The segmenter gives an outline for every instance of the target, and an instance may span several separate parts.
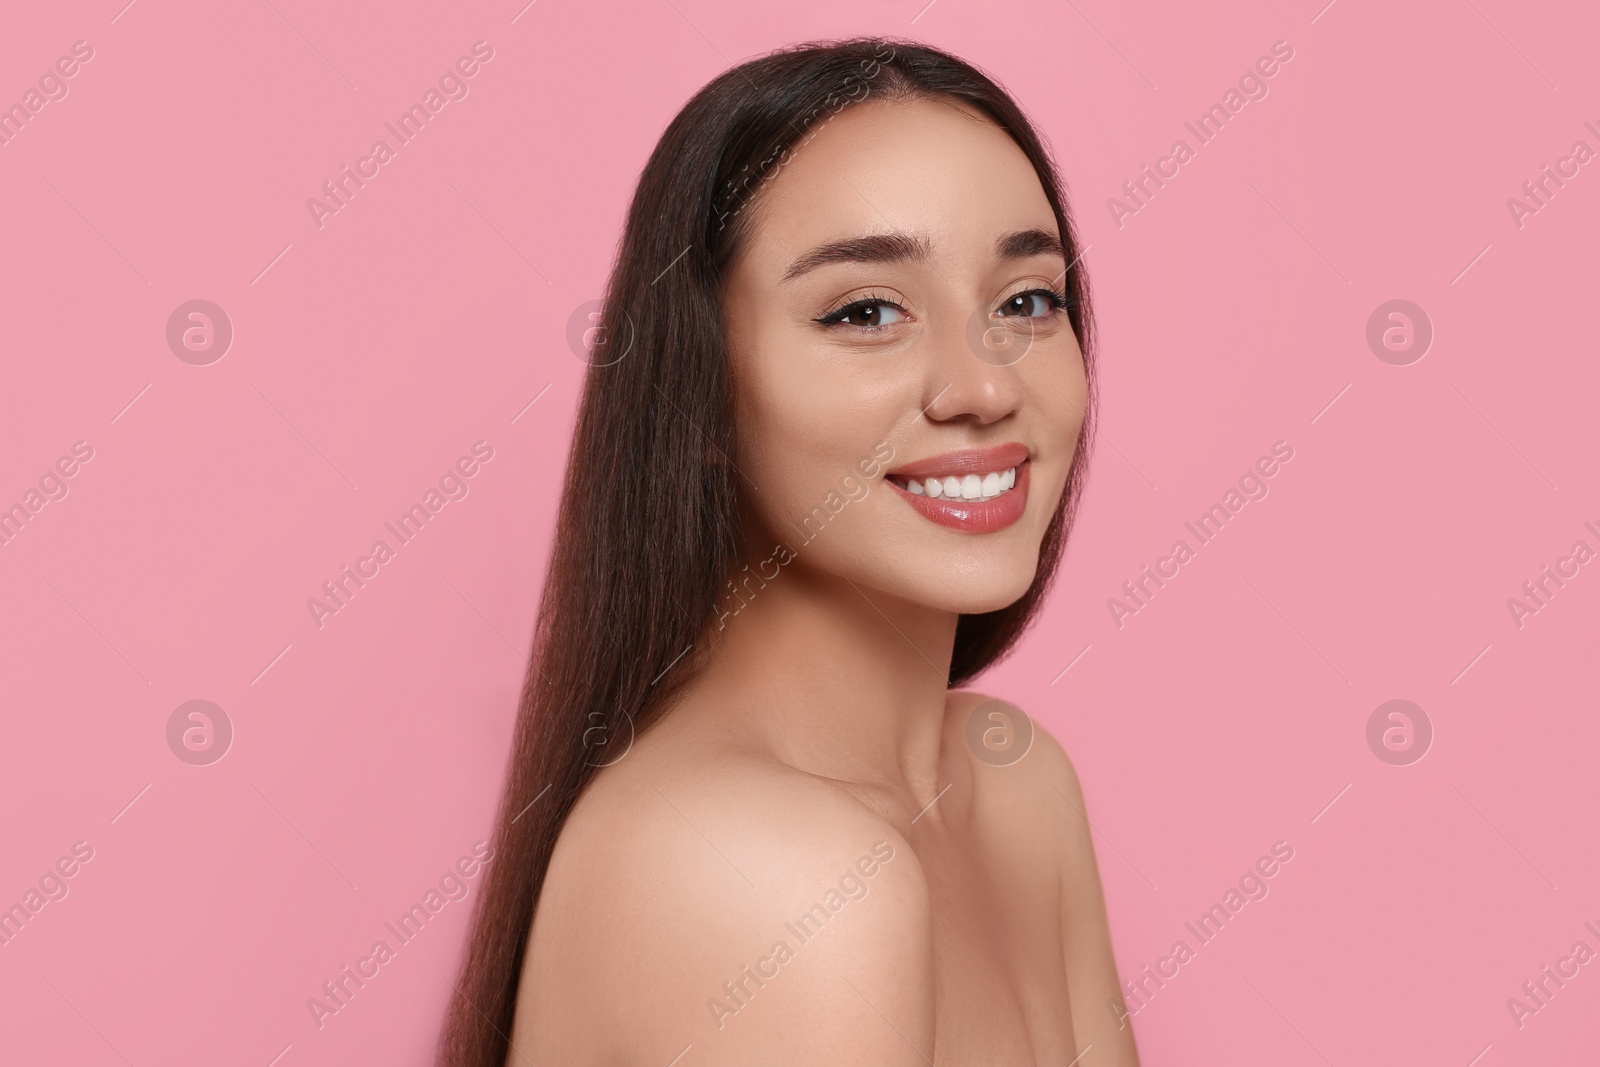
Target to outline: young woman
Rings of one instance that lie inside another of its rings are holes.
[[[1062,748],[1015,707],[959,688],[1007,653],[1040,606],[1070,527],[1092,435],[1091,322],[1076,238],[1049,155],[1016,104],[986,76],[949,54],[908,42],[873,39],[796,47],[733,68],[698,93],[669,126],[641,175],[604,302],[603,327],[582,398],[489,875],[440,1050],[447,1064],[871,1064],[1135,1065],[1082,793]]]

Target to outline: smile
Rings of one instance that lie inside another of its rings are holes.
[[[886,475],[887,482],[922,516],[938,524],[964,532],[979,533],[994,532],[1014,524],[1025,513],[1031,466],[1028,447],[1017,443],[948,453],[908,464]]]

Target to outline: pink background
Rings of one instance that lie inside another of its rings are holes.
[[[481,877],[319,1030],[306,1004],[490,829],[583,364],[564,339],[573,309],[598,296],[635,177],[657,135],[690,94],[732,63],[799,39],[870,32],[908,35],[953,49],[999,76],[1052,140],[1085,240],[1102,336],[1103,430],[1080,523],[1043,625],[981,687],[1019,703],[1064,741],[1085,780],[1123,974],[1154,963],[1273,841],[1289,841],[1295,859],[1135,1017],[1146,1064],[1577,1064],[1600,1036],[1600,963],[1590,963],[1519,1029],[1505,1002],[1600,923],[1595,703],[1600,564],[1590,563],[1519,629],[1505,602],[1599,523],[1593,324],[1600,162],[1591,162],[1519,229],[1505,202],[1600,122],[1591,5],[1234,3],[1225,7],[994,3],[722,2],[375,4],[99,0],[18,8],[0,42],[0,104],[17,100],[79,39],[95,54],[10,143],[1,146],[0,505],[11,506],[78,440],[95,454],[0,552],[4,721],[0,905],[18,901],[80,839],[95,855],[0,953],[0,1058],[9,1063],[298,1065],[427,1062]],[[1257,500],[1119,630],[1106,604],[1279,439],[1296,451]],[[319,230],[305,205],[479,39],[495,50],[469,87]],[[435,520],[319,631],[305,605],[479,439],[495,454]],[[1120,229],[1105,202],[1176,139],[1279,39],[1296,50],[1268,88]],[[1436,731],[1426,758],[1403,767],[1379,761],[1366,743],[1367,717],[1394,697],[1420,704]],[[1404,367],[1378,360],[1364,338],[1373,309],[1396,297],[1420,304],[1436,331],[1425,358]],[[236,330],[226,357],[205,367],[178,360],[164,338],[173,309],[197,297],[222,306]],[[236,733],[224,760],[192,767],[167,747],[168,717],[193,698],[223,707]]]

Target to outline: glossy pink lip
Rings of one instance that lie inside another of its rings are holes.
[[[1019,443],[1007,443],[985,448],[959,450],[912,462],[889,472],[889,477],[902,481],[909,479],[922,479],[929,476],[945,477],[1001,471],[1024,463],[1029,457],[1029,448]]]
[[[980,533],[993,532],[1010,526],[1021,518],[1026,508],[1031,466],[1027,447],[1016,442],[989,448],[962,450],[913,462],[890,472],[885,479],[916,511],[931,521],[963,532]],[[906,480],[988,473],[1012,468],[1017,468],[1015,487],[995,499],[984,502],[960,501],[911,493],[904,485]]]

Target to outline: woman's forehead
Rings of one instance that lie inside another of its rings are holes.
[[[993,123],[960,105],[937,99],[888,102],[868,101],[844,110],[798,141],[774,176],[763,184],[752,207],[747,250],[766,272],[788,275],[796,257],[829,243],[870,235],[907,234],[925,242],[933,256],[991,249],[999,234],[1034,227],[1055,229],[1054,214],[1031,162],[1011,137]]]

